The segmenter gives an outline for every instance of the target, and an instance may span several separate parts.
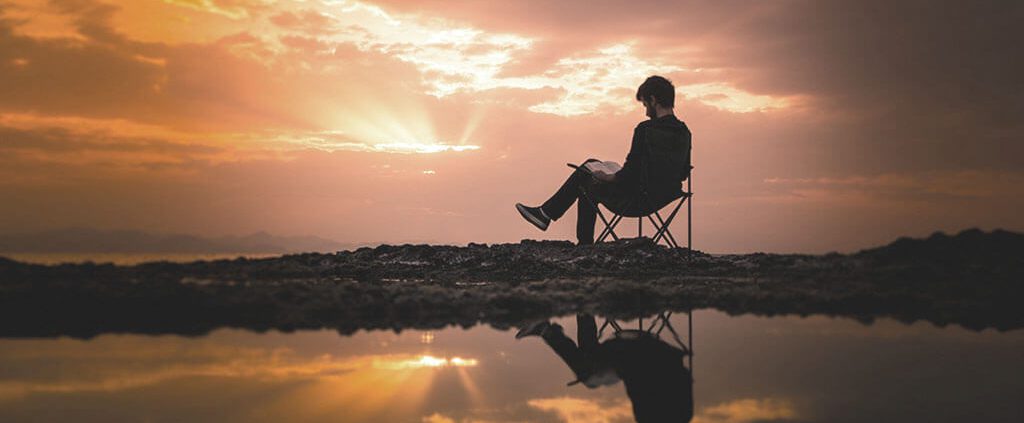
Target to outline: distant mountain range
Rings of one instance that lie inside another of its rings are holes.
[[[15,253],[285,253],[308,252],[330,252],[358,248],[362,244],[346,244],[315,236],[277,236],[262,232],[241,236],[204,237],[182,234],[157,234],[132,230],[104,230],[84,228],[66,228],[38,232],[14,234],[0,234],[0,252]]]

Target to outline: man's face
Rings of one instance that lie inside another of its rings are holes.
[[[644,99],[642,102],[645,108],[645,113],[647,117],[652,118],[656,118],[657,114],[655,107],[655,102],[653,98]]]

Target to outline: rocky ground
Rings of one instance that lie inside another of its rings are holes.
[[[1007,330],[1024,327],[1024,235],[1004,231],[986,232],[971,230],[952,236],[937,234],[925,239],[902,239],[886,246],[849,255],[792,255],[760,254],[715,256],[657,246],[644,238],[577,248],[568,242],[525,241],[518,244],[453,246],[405,245],[370,248],[327,254],[302,254],[255,260],[242,259],[180,263],[155,262],[132,266],[101,264],[30,265],[0,258],[0,337],[59,336],[87,337],[110,332],[202,334],[219,327],[240,327],[254,330],[332,328],[344,333],[371,328],[434,328],[455,324],[467,326],[484,322],[501,328],[530,319],[584,310],[623,318],[665,310],[714,308],[733,313],[839,315],[868,321],[881,316],[907,321],[926,320],[940,325],[957,324],[970,328]]]

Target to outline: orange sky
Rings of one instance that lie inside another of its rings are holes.
[[[568,173],[563,163],[593,157],[621,161],[643,112],[633,98],[636,86],[649,74],[663,74],[677,83],[677,114],[694,132],[695,246],[711,252],[852,250],[911,235],[972,227],[1024,229],[1024,146],[1022,61],[1018,50],[1024,6],[1015,2],[918,2],[722,1],[706,2],[514,1],[424,1],[98,0],[0,1],[0,233],[76,226],[217,235],[265,231],[285,235],[312,234],[347,242],[514,242],[524,238],[572,239],[574,214],[542,234],[519,219],[511,204],[543,202]]]

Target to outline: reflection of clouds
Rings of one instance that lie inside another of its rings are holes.
[[[882,340],[911,342],[927,339],[941,339],[946,342],[957,342],[982,343],[990,341],[994,338],[979,337],[977,332],[956,325],[940,326],[928,321],[903,322],[888,318],[872,318],[866,317],[857,320],[822,316],[809,316],[804,318],[794,319],[783,325],[773,325],[766,328],[764,333],[774,336],[802,336],[831,337],[872,341]]]
[[[630,403],[626,399],[607,404],[602,404],[595,400],[570,397],[558,397],[554,398],[533,399],[528,401],[529,406],[539,410],[554,413],[566,423],[604,423],[633,421],[633,415]]]
[[[792,404],[788,401],[776,399],[741,399],[720,404],[703,409],[691,422],[696,423],[742,423],[762,421],[775,421],[796,419],[797,415]]]
[[[473,418],[466,418],[459,420],[457,420],[439,413],[435,413],[428,416],[423,417],[421,420],[422,423],[499,423],[499,421],[485,420],[481,420]]]
[[[450,357],[412,354],[386,354],[339,356],[328,354],[303,356],[287,348],[238,347],[208,344],[186,348],[176,339],[113,338],[86,342],[65,340],[55,341],[29,341],[25,343],[8,343],[0,354],[0,360],[11,365],[31,367],[38,359],[59,364],[59,372],[51,375],[40,369],[0,380],[0,400],[20,398],[32,394],[61,394],[91,392],[113,392],[145,387],[187,378],[228,378],[280,383],[302,381],[350,385],[365,385],[369,380],[377,391],[397,390],[407,385],[428,387],[434,371],[445,368],[465,369],[480,364],[477,359],[455,356]]]
[[[433,414],[422,418],[422,423],[455,423],[457,422],[453,419],[445,416],[438,413]]]
[[[542,411],[554,413],[565,423],[587,422],[620,422],[633,421],[632,405],[625,399],[608,403],[602,403],[596,400],[570,397],[549,398],[528,400],[528,406]],[[761,421],[781,421],[795,419],[797,414],[792,403],[786,400],[770,399],[741,399],[704,408],[701,413],[694,417],[692,423],[743,423]],[[432,420],[433,421],[454,421],[450,420]]]

